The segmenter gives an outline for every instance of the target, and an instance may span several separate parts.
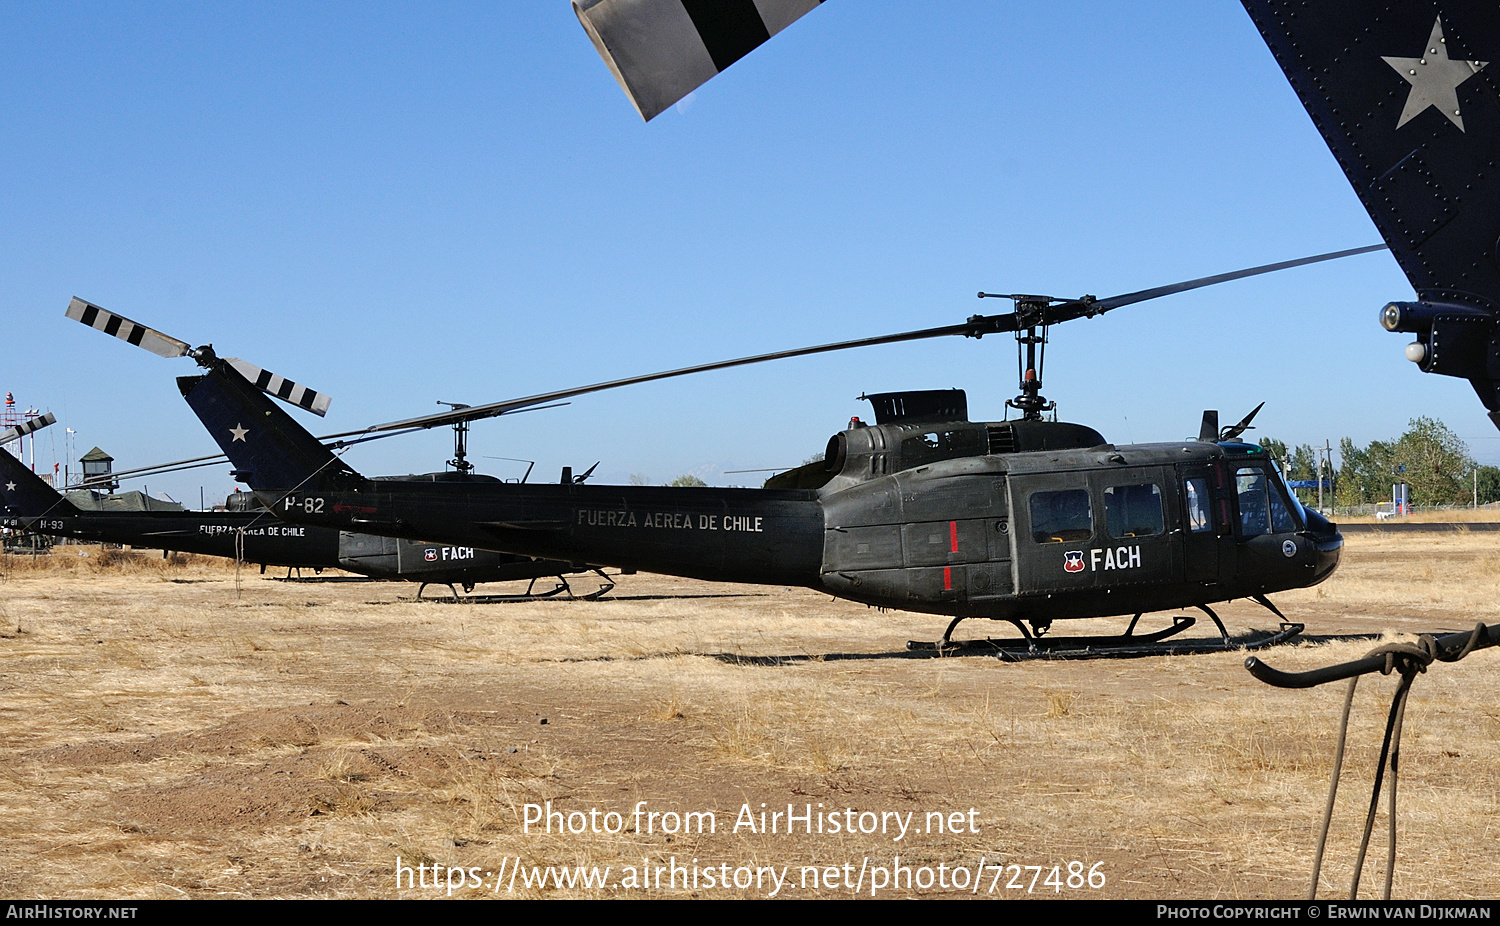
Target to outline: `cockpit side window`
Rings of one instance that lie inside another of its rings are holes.
[[[1299,529],[1299,519],[1292,509],[1299,506],[1294,496],[1291,496],[1291,504],[1287,503],[1290,491],[1286,486],[1284,479],[1279,474],[1272,480],[1269,497],[1273,530],[1278,533],[1293,532]]]
[[[1165,531],[1163,508],[1160,489],[1154,484],[1107,486],[1104,491],[1107,532],[1110,538],[1119,539],[1160,535]]]
[[[1245,467],[1237,470],[1235,483],[1240,517],[1242,536],[1251,537],[1269,533],[1271,529],[1266,474],[1262,469]]]
[[[1091,507],[1087,489],[1038,492],[1032,494],[1030,501],[1031,526],[1034,540],[1038,543],[1078,542],[1090,539],[1093,533]]]
[[[1236,471],[1236,488],[1238,495],[1242,535],[1248,537],[1268,533],[1288,533],[1298,531],[1298,525],[1279,478],[1268,478],[1267,473],[1260,468],[1242,467]]]

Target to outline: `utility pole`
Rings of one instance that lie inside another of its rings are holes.
[[[1319,455],[1317,476],[1318,486],[1318,509],[1320,513],[1324,513],[1324,499],[1323,490],[1325,465],[1330,477],[1329,481],[1330,495],[1332,497],[1332,487],[1331,442],[1325,438],[1325,448],[1321,448]]]

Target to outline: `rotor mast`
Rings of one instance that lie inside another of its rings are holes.
[[[1056,402],[1048,400],[1040,393],[1048,333],[1048,323],[1045,310],[1053,300],[1044,296],[1014,296],[1016,321],[1015,336],[1017,347],[1019,394],[1006,402],[1006,406],[1022,412],[1022,420],[1041,421],[1044,412],[1056,410]]]
[[[467,437],[470,425],[470,419],[464,418],[452,422],[454,433],[454,458],[448,461],[449,465],[453,467],[456,472],[467,475],[475,468],[473,464],[467,461]],[[455,411],[470,408],[467,404],[447,402],[438,399],[437,405],[446,405]]]

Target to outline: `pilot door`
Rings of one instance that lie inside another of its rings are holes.
[[[1284,491],[1280,478],[1265,464],[1247,462],[1227,468],[1235,499],[1238,518],[1235,528],[1239,540],[1236,561],[1236,579],[1242,581],[1275,581],[1286,574],[1288,560],[1295,558],[1299,550],[1297,533],[1301,526]]]
[[[1234,554],[1232,494],[1224,467],[1216,464],[1192,464],[1177,467],[1178,478],[1177,489],[1182,516],[1177,536],[1181,537],[1186,581],[1212,585],[1221,582],[1221,563],[1232,566]]]

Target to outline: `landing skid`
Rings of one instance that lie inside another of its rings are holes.
[[[595,601],[602,597],[615,588],[615,581],[600,569],[593,569],[592,571],[603,583],[600,588],[593,592],[585,594],[576,594],[572,589],[566,576],[556,576],[557,586],[549,591],[538,593],[533,592],[537,579],[531,580],[526,593],[521,596],[517,596],[517,600],[545,599],[554,597],[560,594],[565,594],[569,600]]]
[[[1196,619],[1186,615],[1174,615],[1172,626],[1151,633],[1136,634],[1135,629],[1143,614],[1135,614],[1124,635],[1053,637],[1045,635],[1051,622],[1038,622],[1031,628],[1017,619],[1005,619],[1022,633],[1021,639],[993,639],[954,641],[951,633],[964,618],[954,618],[939,642],[908,641],[908,650],[959,654],[970,653],[991,653],[1006,661],[1043,658],[1052,659],[1133,658],[1146,656],[1252,650],[1279,644],[1301,634],[1304,624],[1290,622],[1262,595],[1252,599],[1274,613],[1282,620],[1278,631],[1254,631],[1242,638],[1231,638],[1218,616],[1206,605],[1196,606],[1212,620],[1221,635],[1219,640],[1187,640],[1167,642],[1196,624]]]
[[[416,600],[443,602],[464,601],[476,603],[520,603],[550,599],[565,595],[568,600],[591,601],[600,599],[616,587],[613,578],[597,568],[591,571],[604,583],[597,590],[584,594],[575,593],[565,576],[555,576],[556,586],[544,591],[536,591],[536,585],[539,580],[535,578],[531,579],[526,591],[519,595],[472,596],[466,599],[461,597],[451,584],[445,585],[454,594],[452,598],[424,599],[421,592],[429,585],[442,583],[423,583],[417,593]],[[475,585],[464,583],[464,592],[472,592]]]
[[[993,650],[1022,646],[1032,649],[1047,650],[1065,648],[1153,644],[1182,633],[1196,624],[1196,619],[1186,615],[1174,615],[1172,626],[1147,634],[1133,634],[1134,629],[1141,615],[1136,615],[1125,634],[1115,636],[1053,637],[1034,633],[1018,620],[1009,621],[1022,632],[1021,640],[1000,640],[992,638],[977,640],[952,640],[950,634],[959,621],[951,622],[941,641],[908,641],[908,651],[967,651],[972,649]]]
[[[1119,659],[1172,655],[1186,655],[1259,650],[1287,642],[1298,636],[1305,629],[1301,623],[1284,623],[1275,631],[1254,630],[1242,637],[1222,640],[1200,639],[1161,642],[1153,644],[1135,644],[1104,646],[1090,644],[1075,648],[1065,648],[1057,645],[1064,642],[1061,638],[1051,641],[1051,647],[1029,647],[1021,645],[997,646],[994,654],[1003,661],[1024,661],[1034,659],[1073,660],[1114,658]]]

